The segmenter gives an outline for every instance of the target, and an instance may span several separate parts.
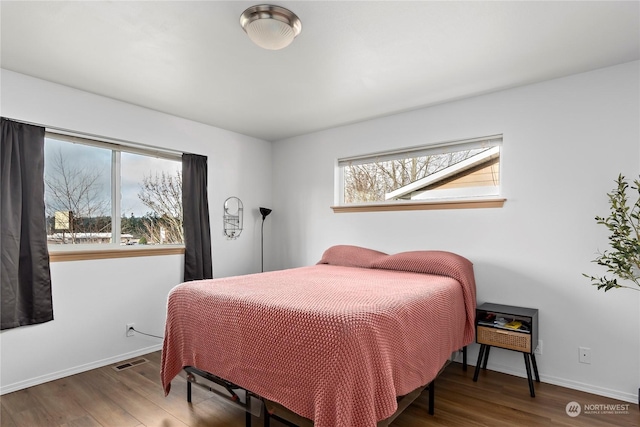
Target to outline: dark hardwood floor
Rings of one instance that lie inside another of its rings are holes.
[[[177,427],[203,427],[244,426],[244,413],[210,393],[194,387],[192,404],[186,403],[186,380],[182,376],[173,380],[171,393],[165,398],[159,380],[160,352],[155,352],[145,356],[150,362],[118,372],[108,366],[5,395],[0,397],[1,414],[0,423],[1,427],[47,427],[51,426],[78,427],[134,427],[138,426]],[[472,382],[473,369],[463,372],[460,364],[450,364],[436,382],[435,416],[427,414],[428,396],[427,390],[392,423],[392,427],[465,426],[640,426],[640,412],[637,405],[629,404],[624,414],[581,414],[573,418],[568,416],[565,409],[568,403],[574,401],[584,405],[628,404],[623,402],[542,383],[536,385],[536,398],[530,398],[526,379],[489,371],[481,372],[478,382]],[[262,426],[263,420],[253,418],[253,426]],[[271,421],[273,427],[283,427],[276,421]]]

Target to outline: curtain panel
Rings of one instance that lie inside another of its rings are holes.
[[[21,326],[42,323],[53,320],[52,298],[49,259],[47,244],[44,192],[44,148],[45,128],[19,123],[1,117],[0,156],[1,173],[0,190],[0,247],[1,265],[0,308],[1,314],[0,329],[4,330]]]
[[[193,154],[183,154],[182,158],[184,235],[185,244],[184,281],[207,279],[212,278],[212,262],[211,241],[207,189],[207,157]]]

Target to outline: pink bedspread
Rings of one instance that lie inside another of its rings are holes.
[[[312,419],[316,427],[370,427],[393,414],[397,408],[396,398],[430,382],[452,353],[473,341],[473,318],[475,311],[475,284],[470,262],[468,266],[444,267],[454,277],[382,269],[322,265],[244,276],[184,283],[174,288],[169,295],[161,377],[165,392],[169,393],[171,380],[186,366],[193,366],[223,378],[266,398],[277,402],[302,416]]]

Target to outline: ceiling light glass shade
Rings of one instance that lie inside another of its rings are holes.
[[[260,47],[270,50],[278,50],[288,46],[301,31],[302,26],[298,17],[292,12],[287,9],[278,6],[268,5],[259,5],[248,8],[244,11],[240,18],[240,24],[251,40]]]

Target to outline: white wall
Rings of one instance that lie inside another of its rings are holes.
[[[638,178],[640,151],[639,63],[636,62],[450,103],[280,141],[274,144],[273,159],[274,189],[272,238],[276,247],[270,270],[317,263],[325,249],[334,244],[355,244],[391,253],[410,250],[439,249],[457,252],[474,262],[478,288],[478,303],[491,302],[539,308],[540,338],[545,343],[538,364],[542,381],[636,402],[640,378],[640,292],[625,290],[597,291],[581,273],[603,273],[591,260],[607,247],[606,230],[594,222],[594,215],[608,215],[607,194],[619,173]],[[391,149],[502,133],[504,137],[501,172],[506,205],[500,209],[351,213],[334,214],[329,207],[334,201],[334,165],[337,158]],[[492,350],[488,368],[525,376],[522,354],[504,350]],[[578,363],[578,346],[592,348],[592,364]],[[470,359],[474,365],[478,346],[470,347]]]
[[[257,208],[271,203],[271,144],[264,141],[33,78],[2,69],[0,78],[1,92],[0,115],[6,117],[84,133],[119,139],[208,156],[209,178],[208,192],[215,277],[260,272],[260,217]],[[133,322],[139,330],[161,335],[164,327],[167,294],[171,288],[181,282],[183,273],[183,255],[53,263],[51,267],[55,321],[43,324],[0,332],[0,393],[6,393],[35,384],[159,349],[159,340],[138,335],[132,338],[125,338],[125,324]],[[229,241],[223,236],[222,223],[223,201],[230,196],[237,196],[243,201],[245,209],[244,230],[238,240]],[[266,235],[270,224],[265,224]]]

